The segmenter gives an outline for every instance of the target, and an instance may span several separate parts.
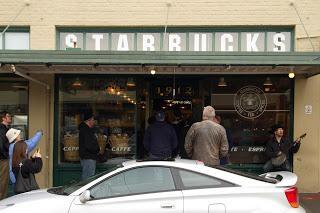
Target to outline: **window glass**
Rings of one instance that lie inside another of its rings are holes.
[[[66,32],[68,33],[60,33],[60,48],[61,50],[65,50],[67,48],[79,48],[83,49],[83,33],[72,33]]]
[[[183,170],[179,170],[179,174],[181,178],[183,185],[185,189],[192,188],[196,188],[215,187],[223,187],[232,186],[232,185],[223,181],[204,175],[197,173],[192,172]]]
[[[143,168],[139,168],[130,170],[116,175],[102,182],[91,189],[91,195],[95,198],[102,198],[116,196],[120,196],[134,194],[156,192],[174,190],[175,188],[174,182],[169,168],[159,167],[147,167]]]
[[[275,75],[273,76],[257,75],[253,78],[237,76],[216,77],[212,82],[211,105],[215,107],[216,111],[216,115],[220,116],[221,124],[225,127],[227,134],[230,150],[230,163],[263,163],[267,160],[264,153],[265,149],[265,145],[272,135],[270,132],[271,126],[277,123],[283,124],[286,137],[290,136],[290,132],[291,80],[286,76]]]
[[[17,32],[18,33],[10,32],[6,32],[5,35],[5,49],[18,50],[28,50],[29,48],[29,33],[25,33]]]
[[[11,127],[22,130],[21,135],[23,138],[27,137],[28,129],[28,83],[23,81],[12,82],[8,82],[9,80],[3,77],[0,81],[0,111],[6,111],[10,113],[12,117],[12,122]]]
[[[99,76],[89,76],[69,77],[65,76],[60,78],[59,83],[60,92],[59,93],[59,109],[60,115],[59,124],[60,144],[59,142],[60,158],[60,162],[79,163],[79,135],[78,126],[84,119],[85,112],[89,110],[92,111],[96,118],[96,123],[94,127],[95,135],[101,150],[98,160],[99,163],[103,163],[116,164],[123,161],[123,159],[130,159],[134,157],[136,150],[136,131],[135,127],[136,119],[136,84],[134,78],[118,77],[114,77],[109,76],[102,78]]]
[[[2,38],[3,38],[2,34],[0,32],[0,49],[4,48],[1,46],[3,46],[3,42]]]

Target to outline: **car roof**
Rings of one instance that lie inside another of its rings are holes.
[[[122,162],[122,164],[124,167],[133,166],[138,166],[142,164],[160,165],[168,165],[172,166],[173,165],[178,164],[195,165],[204,165],[203,161],[184,159],[176,159],[158,160],[152,160],[144,159],[142,160],[131,160]]]

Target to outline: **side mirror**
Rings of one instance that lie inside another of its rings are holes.
[[[85,190],[79,197],[79,199],[81,203],[85,203],[90,200],[90,191],[89,190]]]

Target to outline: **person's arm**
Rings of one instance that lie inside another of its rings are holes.
[[[0,129],[0,150],[4,150],[3,151],[8,149],[9,144],[8,140],[6,136],[6,132],[2,129]]]
[[[13,183],[17,182],[16,181],[15,175],[14,174],[12,170],[12,161],[13,155],[14,145],[16,144],[12,143],[11,143],[9,147],[9,173],[10,181]]]
[[[178,152],[178,140],[176,132],[174,128],[172,126],[172,131],[171,129],[172,133],[171,132],[172,136],[172,143],[171,143],[172,157],[173,157],[177,156]]]
[[[33,137],[27,140],[25,140],[26,145],[27,143],[28,149],[28,153],[32,152],[35,147],[37,146],[40,141],[43,134],[41,130],[39,131],[37,131]]]
[[[226,131],[222,126],[222,130],[221,132],[222,134],[220,148],[220,158],[223,157],[227,156],[229,149],[228,139],[227,138]]]
[[[298,142],[293,142],[293,144],[290,150],[292,153],[297,153],[299,150],[301,144],[300,141]]]
[[[184,144],[185,150],[186,152],[189,157],[192,157],[193,147],[193,143],[195,131],[195,127],[193,124],[188,131],[186,136],[185,139],[185,146]]]
[[[148,127],[145,133],[143,142],[145,150],[146,149],[149,153],[150,138],[150,132],[149,127]]]

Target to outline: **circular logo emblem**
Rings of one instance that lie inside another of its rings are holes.
[[[259,88],[255,86],[246,86],[242,88],[235,94],[234,99],[234,105],[235,109],[239,115],[245,118],[251,119],[252,118],[256,118],[263,114],[266,108],[267,104],[267,99],[264,92]]]

